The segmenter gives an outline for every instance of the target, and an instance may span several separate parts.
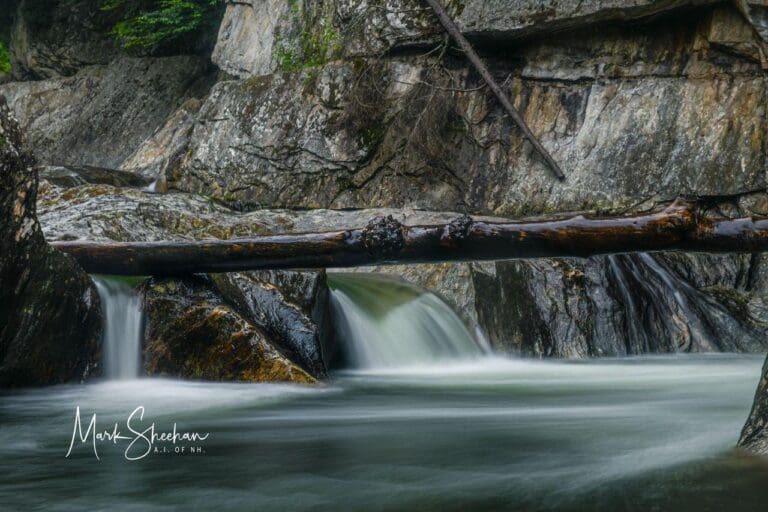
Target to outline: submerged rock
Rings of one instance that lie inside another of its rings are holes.
[[[148,319],[143,354],[145,375],[223,381],[280,382],[312,383],[315,379],[281,353],[262,332],[223,301],[209,281],[198,276],[179,280],[152,280],[145,286],[144,301]]]
[[[46,244],[36,216],[37,177],[32,156],[23,146],[21,133],[4,100],[0,97],[0,231],[0,324],[0,387],[10,387],[51,384],[85,379],[98,368],[101,322],[99,298],[90,279],[71,258],[53,249]]]

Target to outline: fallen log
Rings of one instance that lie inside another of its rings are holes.
[[[496,223],[475,221],[465,215],[443,225],[405,226],[391,217],[375,217],[365,228],[316,233],[291,234],[223,240],[150,242],[92,242],[72,241],[51,243],[54,247],[74,257],[87,272],[122,275],[173,275],[208,272],[212,273],[264,269],[348,267],[390,263],[414,263],[548,257],[585,257],[602,254],[680,250],[698,252],[758,252],[768,250],[768,219],[713,219],[697,214],[695,205],[681,200],[658,212],[634,217],[588,218],[581,216],[553,221]]]
[[[438,0],[425,0],[433,10],[446,31],[456,42],[469,59],[472,64],[504,108],[523,133],[526,138],[545,161],[558,180],[564,180],[565,176],[557,163],[532,132],[525,121],[512,104],[510,100],[492,76],[483,62],[472,46],[464,36]]]

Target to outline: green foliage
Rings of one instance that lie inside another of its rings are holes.
[[[298,44],[292,45],[286,42],[281,42],[276,49],[276,55],[277,61],[283,71],[292,72],[311,67],[321,66],[328,62],[329,53],[338,49],[339,32],[326,20],[320,30],[302,31],[298,38]]]
[[[278,34],[275,50],[275,57],[280,68],[286,72],[294,72],[309,68],[322,66],[328,62],[332,54],[340,49],[340,35],[329,17],[321,18],[317,17],[314,10],[305,10],[304,5],[300,0],[287,0],[292,16],[299,19],[303,29],[298,34],[294,32],[282,35]]]
[[[121,15],[121,20],[115,24],[113,31],[123,48],[154,48],[193,32],[204,26],[211,18],[220,0],[101,0],[103,10],[112,11],[118,11]]]
[[[8,50],[2,42],[0,42],[0,75],[8,73],[11,70],[10,57]]]

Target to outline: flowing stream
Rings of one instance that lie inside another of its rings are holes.
[[[336,325],[350,364],[353,368],[396,368],[453,361],[472,360],[483,355],[482,343],[475,340],[457,314],[438,297],[406,283],[373,274],[348,274],[332,273],[328,279],[332,297],[332,305]]]
[[[750,407],[763,356],[695,355],[592,360],[580,362],[515,360],[486,355],[452,311],[436,297],[395,282],[378,283],[365,277],[337,275],[331,277],[336,312],[346,323],[343,331],[355,368],[334,374],[327,384],[313,386],[192,382],[147,378],[0,392],[0,510],[90,510],[375,511],[545,511],[642,511],[763,510],[768,499],[768,462],[741,454],[733,448]],[[121,350],[137,343],[141,317],[135,297],[120,284],[98,279],[99,290],[107,306],[107,359],[125,356],[130,364],[113,368],[115,377],[137,375],[138,351]],[[148,436],[174,429],[206,436],[191,442],[154,442],[145,456],[129,461],[148,443],[135,432]],[[74,420],[79,409],[85,442],[80,442]],[[94,413],[99,439],[86,432]]]
[[[94,276],[93,279],[100,297],[104,319],[103,354],[104,376],[109,379],[129,379],[136,378],[140,375],[141,353],[142,346],[143,312],[140,298],[129,282],[114,277]]]

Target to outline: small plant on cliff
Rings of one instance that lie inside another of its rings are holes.
[[[338,49],[339,32],[326,21],[325,25],[313,31],[304,31],[299,34],[298,43],[293,47],[282,41],[277,46],[276,55],[278,63],[284,71],[291,72],[311,67],[321,66],[328,62],[330,52]]]
[[[121,20],[115,24],[113,31],[123,48],[154,48],[200,29],[211,19],[220,0],[102,0],[102,10],[115,11],[120,13]]]
[[[10,56],[8,51],[4,44],[0,41],[0,75],[8,73],[11,69],[10,60]]]
[[[288,0],[292,17],[299,18],[302,28],[300,32],[284,35],[278,35],[275,47],[275,56],[280,67],[283,71],[292,72],[323,65],[328,62],[331,54],[340,50],[340,35],[329,17],[319,18],[315,10],[305,10],[299,0]]]

